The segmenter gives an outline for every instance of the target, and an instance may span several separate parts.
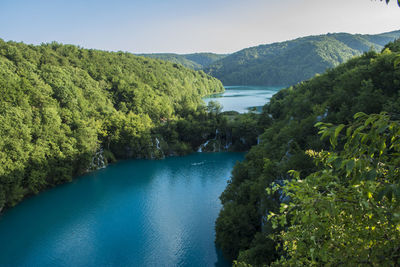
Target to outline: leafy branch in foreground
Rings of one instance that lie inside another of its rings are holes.
[[[281,266],[296,266],[337,265],[356,266],[360,265],[383,266],[391,266],[400,264],[400,187],[399,183],[400,173],[400,122],[391,120],[385,113],[369,115],[358,113],[354,116],[355,122],[347,126],[341,125],[335,126],[317,122],[322,138],[330,138],[333,151],[306,151],[321,168],[303,179],[297,171],[291,171],[293,178],[282,186],[274,185],[272,191],[279,192],[289,197],[290,201],[281,205],[279,214],[270,214],[269,219],[275,227],[283,227],[281,232],[273,236],[281,242],[286,255],[273,264]]]

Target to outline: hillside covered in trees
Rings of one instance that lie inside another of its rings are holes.
[[[36,193],[48,187],[71,180],[74,176],[103,165],[105,161],[111,161],[117,158],[158,158],[166,155],[187,153],[196,149],[211,133],[215,133],[215,126],[201,99],[204,95],[224,91],[223,85],[219,81],[201,71],[197,72],[169,62],[140,57],[127,53],[83,49],[72,45],[63,45],[54,43],[37,46],[0,40],[0,185],[0,209],[14,205],[27,195]]]
[[[205,68],[214,62],[228,56],[224,54],[206,53],[181,54],[167,53],[154,53],[152,54],[137,54],[138,56],[142,56],[157,59],[159,59],[175,63],[180,64],[186,67],[196,70],[204,69]]]
[[[250,150],[245,160],[234,167],[232,179],[221,196],[223,206],[216,223],[216,242],[227,256],[238,261],[237,266],[263,266],[271,264],[275,266],[321,266],[330,265],[359,266],[363,265],[380,266],[395,266],[400,264],[399,250],[400,244],[400,207],[399,203],[400,151],[400,40],[387,44],[381,53],[370,51],[314,78],[283,90],[276,94],[264,108],[260,120],[265,130],[261,137],[261,142]]]
[[[215,62],[204,69],[205,72],[221,80],[224,85],[251,85],[288,86],[310,78],[318,73],[322,73],[329,68],[334,67],[352,58],[372,49],[380,51],[385,44],[400,37],[400,31],[392,32],[374,35],[368,35],[341,33],[337,33],[314,36],[310,36],[288,41],[263,45],[244,49],[235,53],[229,55]]]

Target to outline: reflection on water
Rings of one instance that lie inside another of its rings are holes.
[[[284,87],[276,87],[254,86],[225,86],[225,92],[221,94],[217,94],[209,96],[203,99],[207,105],[211,101],[216,101],[220,103],[223,107],[223,111],[236,111],[240,113],[246,113],[250,108],[254,107],[258,108],[261,107],[267,103],[273,95]]]

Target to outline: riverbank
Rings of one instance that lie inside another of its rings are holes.
[[[244,114],[239,114],[235,112],[222,112],[212,104],[207,107],[206,113],[200,113],[203,115],[196,117],[191,117],[191,120],[179,120],[167,121],[152,131],[155,132],[148,137],[148,143],[144,145],[142,150],[135,151],[127,147],[114,151],[101,147],[94,153],[86,168],[82,169],[79,173],[75,173],[71,178],[55,184],[51,184],[34,193],[33,192],[25,194],[18,202],[37,194],[65,183],[73,182],[78,177],[83,174],[92,172],[98,169],[104,168],[110,163],[115,163],[124,159],[162,159],[174,156],[179,156],[188,155],[195,152],[220,152],[224,151],[237,152],[243,152],[249,150],[253,145],[257,144],[257,139],[261,129],[258,125],[260,115],[252,113]],[[0,210],[0,215],[13,206],[2,206]]]
[[[101,150],[106,158],[111,160],[113,154],[116,159],[132,157],[157,157],[157,138],[162,143],[162,136],[169,149],[179,154],[191,150],[191,145],[180,134],[179,126],[191,125],[200,119],[200,127],[208,117],[203,107],[201,98],[206,95],[224,91],[221,82],[199,71],[194,71],[172,63],[140,57],[127,53],[116,53],[83,48],[72,45],[63,45],[55,42],[37,46],[9,41],[5,42],[0,39],[0,87],[3,93],[0,97],[0,163],[0,209],[14,206],[26,196],[39,193],[47,188],[71,181],[76,176],[86,172],[102,162]],[[208,132],[208,126],[204,129],[196,129]],[[172,126],[167,129],[164,125]]]

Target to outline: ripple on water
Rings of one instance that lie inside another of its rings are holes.
[[[248,112],[250,108],[255,107],[259,107],[264,105],[269,102],[270,98],[281,89],[284,87],[282,86],[276,87],[254,86],[230,86],[224,88],[226,89],[224,93],[210,96],[204,98],[205,103],[207,104],[211,101],[215,101],[220,103],[223,107],[222,111],[236,111],[240,113],[244,113]]]
[[[216,249],[214,243],[215,236],[214,223],[221,206],[218,198],[225,187],[234,163],[243,158],[243,153],[197,153],[189,156],[169,158],[157,161],[145,160],[135,160],[123,161],[80,178],[71,183],[54,188],[26,200],[0,217],[0,266],[6,266],[214,266],[229,266]]]

